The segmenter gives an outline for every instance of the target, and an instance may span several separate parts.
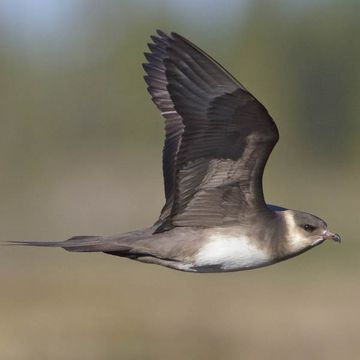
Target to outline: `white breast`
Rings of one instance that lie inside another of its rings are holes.
[[[195,267],[218,267],[223,271],[231,271],[258,267],[266,265],[270,263],[271,259],[268,253],[264,250],[258,247],[251,242],[248,237],[243,235],[239,236],[219,234],[215,234],[210,236],[208,241],[198,252],[195,257]]]

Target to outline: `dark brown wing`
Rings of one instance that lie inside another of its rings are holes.
[[[164,150],[164,171],[166,195],[166,204],[160,217],[158,231],[164,231],[176,226],[215,226],[239,221],[244,215],[266,210],[262,188],[262,177],[265,164],[278,138],[278,132],[275,124],[266,110],[255,98],[222,67],[201,50],[179,35],[174,32],[169,36],[159,31],[159,37],[152,37],[155,44],[149,45],[152,54],[146,56],[150,63],[145,66],[150,93],[166,119],[166,138]],[[168,126],[169,114],[176,125]]]
[[[167,89],[168,81],[165,72],[166,72],[165,61],[168,57],[167,48],[171,46],[171,39],[164,33],[159,30],[159,37],[155,36],[151,37],[154,43],[147,44],[152,53],[145,53],[145,56],[148,61],[143,67],[147,74],[144,78],[148,86],[148,90],[151,95],[153,101],[156,105],[165,119],[165,141],[163,149],[163,170],[164,186],[166,202],[161,212],[160,219],[165,218],[169,213],[171,209],[175,184],[175,169],[176,159],[184,127],[183,121],[181,117],[174,108],[174,104]]]

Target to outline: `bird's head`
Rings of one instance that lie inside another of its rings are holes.
[[[287,210],[282,213],[286,222],[288,246],[292,252],[296,252],[305,250],[320,244],[326,240],[333,240],[337,242],[341,242],[341,239],[339,235],[328,230],[326,222],[314,215],[299,211]]]

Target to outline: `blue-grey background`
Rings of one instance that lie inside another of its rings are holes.
[[[62,240],[74,235],[119,233],[149,225],[156,219],[163,202],[161,163],[163,121],[146,93],[141,65],[149,36],[157,28],[181,33],[207,51],[233,73],[267,108],[278,124],[282,138],[270,158],[264,181],[267,202],[316,213],[327,221],[330,228],[343,236],[343,244],[327,243],[302,256],[268,268],[240,273],[203,275],[181,273],[100,254],[70,254],[61,250],[0,247],[0,356],[1,360],[34,359],[287,359],[354,359],[360,356],[359,222],[360,84],[360,7],[358,1],[275,1],[135,0],[130,1],[60,0],[0,0],[0,240]]]

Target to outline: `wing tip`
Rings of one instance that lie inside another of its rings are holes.
[[[170,36],[174,38],[185,39],[185,38],[178,33],[176,32],[171,32],[170,35],[172,35]]]
[[[157,30],[156,28],[156,34],[157,34],[161,37],[168,37],[168,34],[166,33],[162,30],[158,28]]]

